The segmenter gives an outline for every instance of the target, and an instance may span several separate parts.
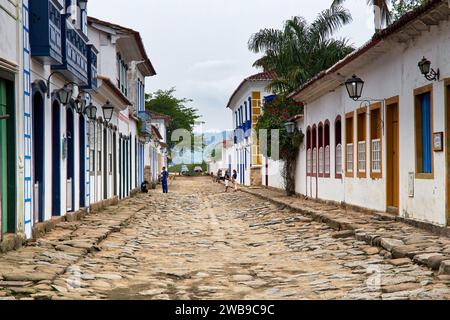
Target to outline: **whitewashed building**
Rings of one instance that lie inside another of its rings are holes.
[[[296,101],[305,103],[304,115],[298,119],[298,126],[305,134],[305,142],[298,159],[296,186],[298,193],[309,197],[349,204],[378,211],[389,211],[406,218],[442,226],[450,225],[450,185],[450,150],[449,146],[450,114],[448,110],[450,103],[450,24],[448,19],[450,12],[448,1],[432,0],[415,11],[408,14],[386,29],[379,32],[366,44],[327,70],[320,73],[291,95]],[[360,102],[350,99],[344,83],[355,74],[365,82]],[[429,60],[433,69],[440,72],[440,77],[434,78],[432,72],[424,76],[418,66],[424,57]]]
[[[145,110],[145,78],[156,74],[154,69],[147,55],[139,33],[131,29],[108,22],[88,17],[89,37],[95,46],[99,48],[98,71],[99,89],[93,95],[93,100],[103,106],[108,100],[114,108],[114,114],[109,124],[105,127],[104,120],[100,114],[97,125],[91,124],[93,133],[99,132],[94,139],[91,135],[90,149],[92,154],[97,160],[91,160],[91,177],[90,182],[91,204],[117,196],[121,198],[128,197],[133,189],[137,189],[144,180],[145,160],[145,150],[148,146],[149,141],[145,141],[145,136],[151,136],[150,116]]]
[[[154,131],[153,140],[151,146],[151,175],[153,181],[157,181],[163,167],[168,168],[169,163],[168,162],[168,133],[167,129],[171,122],[171,118],[169,116],[150,111],[151,118],[151,122],[153,133]]]
[[[130,29],[88,17],[88,0],[40,0],[18,1],[11,0],[0,2],[0,32],[2,39],[0,46],[0,174],[0,207],[2,240],[6,234],[23,234],[27,238],[31,237],[34,227],[43,222],[81,210],[96,209],[129,195],[144,180],[145,148],[149,148],[151,129],[149,120],[144,114],[145,108],[144,104],[145,78],[156,74],[146,53],[139,33]]]
[[[30,103],[29,94],[29,73],[28,8],[28,0],[0,0],[0,33],[1,37],[0,46],[0,241],[8,234],[23,233],[26,219],[24,215],[24,206],[31,210],[31,206],[24,201],[24,190],[25,176],[24,165],[26,160],[23,156],[25,135],[24,137],[25,105],[29,108]]]
[[[263,72],[251,76],[245,79],[241,83],[231,96],[227,105],[232,113],[232,123],[234,130],[233,152],[229,157],[228,162],[230,171],[237,170],[238,174],[238,183],[248,186],[253,185],[261,185],[262,179],[262,157],[259,150],[259,144],[254,133],[255,131],[257,120],[261,113],[263,102],[265,98],[274,95],[265,89],[272,79],[276,76],[270,72]]]

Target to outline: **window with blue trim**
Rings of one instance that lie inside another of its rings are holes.
[[[247,103],[248,102],[244,102],[245,112],[245,122],[249,121],[248,120],[247,104]]]
[[[432,96],[431,92],[426,92],[416,96],[415,119],[416,118],[415,124],[416,138],[416,154],[417,174],[433,174],[432,135],[432,106],[431,102]]]

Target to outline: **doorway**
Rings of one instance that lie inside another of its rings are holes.
[[[114,196],[117,196],[117,149],[116,132],[114,132],[113,135],[113,143],[112,141],[113,149],[113,169],[112,167],[113,175],[113,180]]]
[[[66,126],[67,130],[66,134],[67,140],[67,185],[66,189],[67,197],[67,211],[71,212],[75,211],[74,190],[75,165],[74,156],[74,113],[71,107],[68,107],[67,112]]]
[[[60,117],[61,115],[60,110],[60,106],[59,102],[55,100],[52,105],[52,167],[52,216],[61,216],[61,134]]]
[[[33,153],[33,173],[34,181],[33,185],[34,195],[33,221],[36,223],[44,221],[44,212],[45,176],[45,141],[44,137],[45,127],[44,99],[43,94],[39,92],[34,92],[32,103],[33,111],[33,125],[32,129]]]
[[[80,154],[80,164],[79,168],[80,184],[80,208],[86,208],[86,174],[87,176],[86,167],[86,123],[83,115],[79,115],[79,132]]]
[[[398,98],[394,98],[387,102],[386,111],[386,122],[387,168],[387,211],[399,214],[398,213],[399,203],[399,116],[398,112],[399,104]]]
[[[108,152],[109,154],[108,145],[108,139],[107,128],[105,125],[103,132],[103,198],[104,200],[108,199]]]
[[[16,230],[16,193],[16,153],[15,128],[14,95],[14,82],[0,79],[0,115],[5,117],[5,119],[0,119],[0,240],[3,234],[8,233],[14,233]]]

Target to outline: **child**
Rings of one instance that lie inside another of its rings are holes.
[[[234,191],[237,192],[237,171],[235,170],[233,170],[232,180],[234,187]]]
[[[149,192],[148,187],[148,183],[149,182],[145,181],[141,184],[141,192],[143,193],[147,193]]]
[[[228,170],[227,170],[224,176],[225,186],[225,192],[227,193],[228,191],[230,178]]]

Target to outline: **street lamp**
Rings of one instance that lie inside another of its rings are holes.
[[[73,92],[73,89],[71,85],[67,84],[65,84],[63,88],[59,89],[56,93],[59,100],[63,105],[68,105],[72,96]]]
[[[427,59],[424,56],[423,58],[418,64],[418,66],[421,72],[427,80],[432,81],[439,81],[440,75],[440,71],[438,68],[436,72],[432,67],[431,69],[431,62]]]
[[[89,119],[89,120],[94,121],[96,120],[97,108],[91,103],[85,108],[84,112]]]
[[[360,78],[353,74],[352,78],[348,79],[345,83],[346,88],[349,96],[352,99],[356,101],[362,96],[362,93],[364,85],[364,81]]]
[[[81,10],[84,11],[87,9],[87,2],[89,1],[85,0],[79,0],[78,3]]]
[[[104,106],[102,107],[103,111],[104,118],[107,123],[108,123],[111,121],[113,114],[114,110],[114,106],[112,106],[112,105],[109,100],[108,100]]]
[[[288,133],[289,134],[293,134],[295,131],[295,123],[293,122],[286,122],[284,125]]]

